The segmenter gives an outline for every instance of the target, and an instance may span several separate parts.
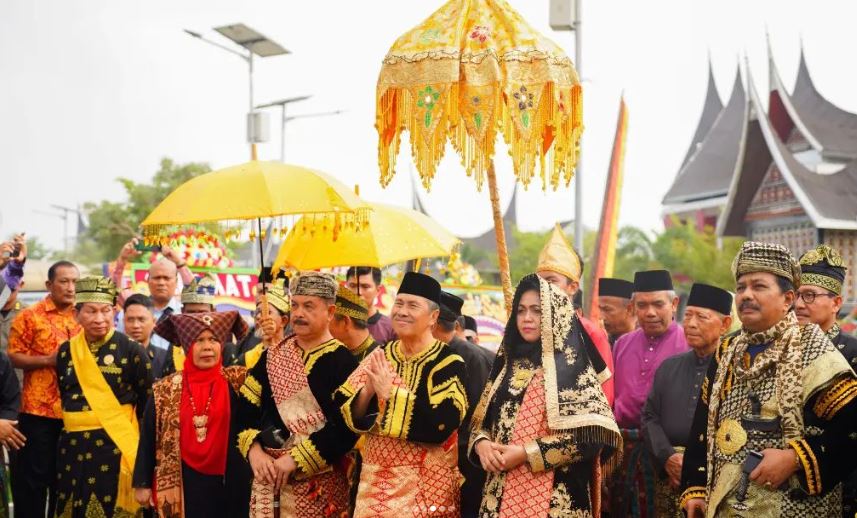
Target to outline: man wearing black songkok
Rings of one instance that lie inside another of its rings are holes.
[[[467,455],[467,447],[469,439],[471,417],[476,404],[479,400],[491,370],[495,354],[482,347],[459,338],[455,332],[456,321],[460,318],[464,300],[454,295],[442,290],[440,301],[440,313],[432,334],[436,339],[448,344],[451,351],[463,358],[467,374],[464,383],[469,405],[467,413],[459,429],[458,442],[458,466],[465,480],[461,488],[461,510],[464,517],[477,515],[482,496],[482,488],[486,476],[484,471],[469,461]]]
[[[657,516],[674,517],[679,515],[680,482],[683,456],[702,384],[713,354],[722,337],[731,326],[732,294],[714,286],[696,283],[692,286],[684,315],[683,326],[687,342],[691,350],[666,359],[658,368],[642,414],[642,432],[646,447],[653,457],[658,470],[655,491],[655,504]]]

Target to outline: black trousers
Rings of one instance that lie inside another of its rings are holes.
[[[54,517],[56,504],[57,448],[59,436],[63,426],[62,420],[21,413],[18,419],[19,430],[26,438],[25,446],[15,453],[11,467],[11,485],[15,516],[26,517],[44,517],[47,509],[47,516]]]

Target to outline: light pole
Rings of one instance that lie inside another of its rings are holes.
[[[255,109],[259,109],[270,108],[279,106],[281,109],[281,132],[280,155],[280,161],[284,163],[285,161],[285,131],[287,119],[286,114],[288,104],[299,102],[311,98],[310,94],[304,96],[292,97],[279,100],[256,106]]]
[[[254,126],[254,92],[253,85],[254,55],[261,57],[269,57],[291,53],[277,43],[243,24],[233,24],[214,28],[213,29],[236,44],[246,49],[246,53],[237,50],[207,38],[197,32],[185,29],[186,33],[200,40],[240,57],[248,64],[249,92],[249,112],[247,118],[248,140],[251,152],[251,159],[256,160],[256,143],[261,141],[253,130]]]
[[[58,218],[63,220],[64,233],[63,234],[63,251],[67,256],[69,249],[69,239],[70,241],[68,226],[69,214],[74,213],[80,216],[80,209],[71,208],[53,204],[51,204],[50,207],[61,212],[61,214],[35,209],[34,212],[40,214]]]
[[[280,112],[281,116],[281,134],[280,161],[285,163],[286,123],[292,120],[307,118],[312,118],[337,115],[343,113],[343,110],[339,110],[287,116],[287,105],[293,103],[309,99],[311,95],[283,99],[256,106],[255,109],[259,109],[270,108],[279,106],[281,108]]]
[[[583,82],[582,61],[582,0],[550,0],[550,26],[556,31],[573,31],[575,38],[575,65],[580,82]],[[577,252],[583,256],[584,235],[583,218],[583,192],[582,188],[583,166],[583,137],[581,136],[575,174],[575,191],[574,242]]]

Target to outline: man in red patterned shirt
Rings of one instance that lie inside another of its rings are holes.
[[[55,503],[56,457],[57,442],[63,426],[60,399],[55,368],[57,351],[60,344],[70,339],[82,330],[73,315],[75,283],[79,276],[78,268],[69,261],[60,261],[49,267],[46,287],[49,293],[45,299],[23,310],[12,324],[9,337],[8,354],[13,365],[24,371],[24,376],[18,427],[27,440],[16,456],[12,469],[12,488],[16,516],[43,517],[48,503],[49,516],[53,516]]]

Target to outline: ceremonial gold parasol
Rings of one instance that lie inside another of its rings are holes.
[[[377,86],[376,99],[376,125],[379,137],[379,161],[382,185],[386,186],[393,178],[402,130],[408,130],[413,157],[425,187],[429,188],[448,140],[461,157],[464,168],[480,189],[487,176],[493,213],[502,283],[508,311],[511,305],[512,289],[493,160],[496,133],[501,133],[510,151],[515,177],[525,186],[530,184],[538,161],[542,187],[556,189],[562,180],[567,186],[573,175],[582,128],[582,93],[577,74],[571,61],[559,47],[533,29],[503,0],[450,0],[421,24],[398,38],[384,59]]]
[[[283,267],[290,267],[302,270],[341,266],[367,266],[380,268],[392,264],[423,258],[449,256],[460,242],[457,238],[426,215],[410,209],[382,204],[371,204],[371,209],[366,226],[358,232],[349,228],[339,233],[336,241],[325,238],[318,224],[313,222],[311,217],[305,217],[296,223],[281,246],[273,267],[274,272]]]

